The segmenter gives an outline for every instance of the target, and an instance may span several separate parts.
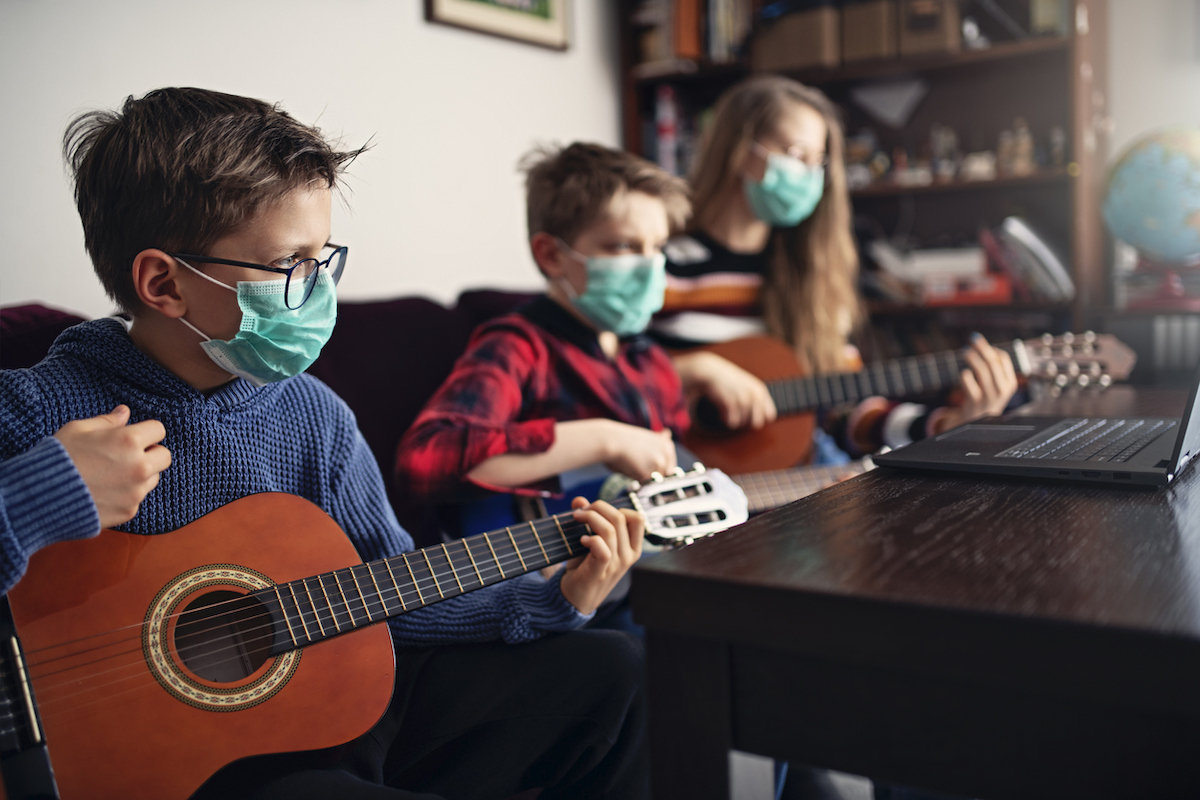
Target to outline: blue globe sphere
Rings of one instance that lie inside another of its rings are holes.
[[[1103,205],[1103,218],[1113,235],[1135,248],[1147,260],[1166,265],[1189,265],[1200,261],[1200,130],[1179,127],[1161,130],[1148,135],[1127,148],[1110,170]]]

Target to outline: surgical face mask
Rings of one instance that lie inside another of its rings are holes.
[[[238,281],[236,289],[218,281],[180,260],[181,264],[202,277],[237,294],[242,320],[239,330],[232,340],[217,340],[209,337],[185,319],[179,320],[205,339],[200,346],[219,367],[258,386],[277,381],[299,374],[313,363],[328,340],[335,325],[337,306],[335,285],[325,269],[321,271],[307,301],[298,309],[289,309],[285,303],[285,279],[262,281]]]
[[[587,273],[587,287],[580,295],[564,277],[557,282],[576,307],[599,329],[613,332],[619,336],[628,336],[642,332],[648,325],[653,314],[662,308],[666,285],[665,256],[661,253],[651,256],[633,254],[625,255],[584,257],[560,239],[558,243],[569,256],[585,264]]]
[[[755,143],[766,159],[766,169],[761,182],[747,178],[744,183],[745,193],[753,211],[760,220],[776,227],[791,227],[808,218],[813,213],[823,194],[825,172],[823,167],[811,167],[796,158],[778,153],[768,152]]]

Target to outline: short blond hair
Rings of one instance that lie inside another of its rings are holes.
[[[672,234],[683,230],[692,211],[687,184],[651,162],[627,152],[589,143],[574,143],[566,147],[539,147],[524,156],[519,167],[526,175],[527,222],[529,235],[544,232],[570,243],[599,217],[613,197],[624,191],[638,191],[661,200],[666,210]]]

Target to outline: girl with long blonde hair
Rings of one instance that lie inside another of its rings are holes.
[[[790,344],[803,368],[812,372],[835,372],[858,368],[857,352],[848,344],[851,333],[865,321],[865,310],[857,288],[859,263],[852,233],[852,215],[843,162],[844,137],[837,107],[820,91],[781,76],[763,75],[750,78],[729,89],[718,101],[691,170],[694,212],[688,235],[671,240],[667,248],[669,281],[664,307],[653,328],[659,336],[673,344],[703,344],[768,332]],[[841,447],[862,454],[887,444],[893,447],[988,413],[1000,413],[1017,387],[1009,356],[976,337],[966,355],[971,368],[961,375],[962,405],[931,410],[919,405],[871,398],[846,414]],[[759,427],[774,419],[775,410],[762,382],[714,379],[723,370],[734,375],[732,363],[717,369],[707,353],[700,370],[690,356],[676,360],[686,384],[691,373],[700,372],[708,377],[704,388],[732,427]],[[836,459],[836,451],[824,450],[818,435],[818,460]]]

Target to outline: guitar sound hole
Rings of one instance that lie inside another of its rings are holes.
[[[268,658],[273,632],[270,616],[265,608],[254,598],[231,591],[215,591],[196,598],[184,610],[175,631],[176,652],[185,666],[200,677],[213,682],[234,682],[253,674]]]

